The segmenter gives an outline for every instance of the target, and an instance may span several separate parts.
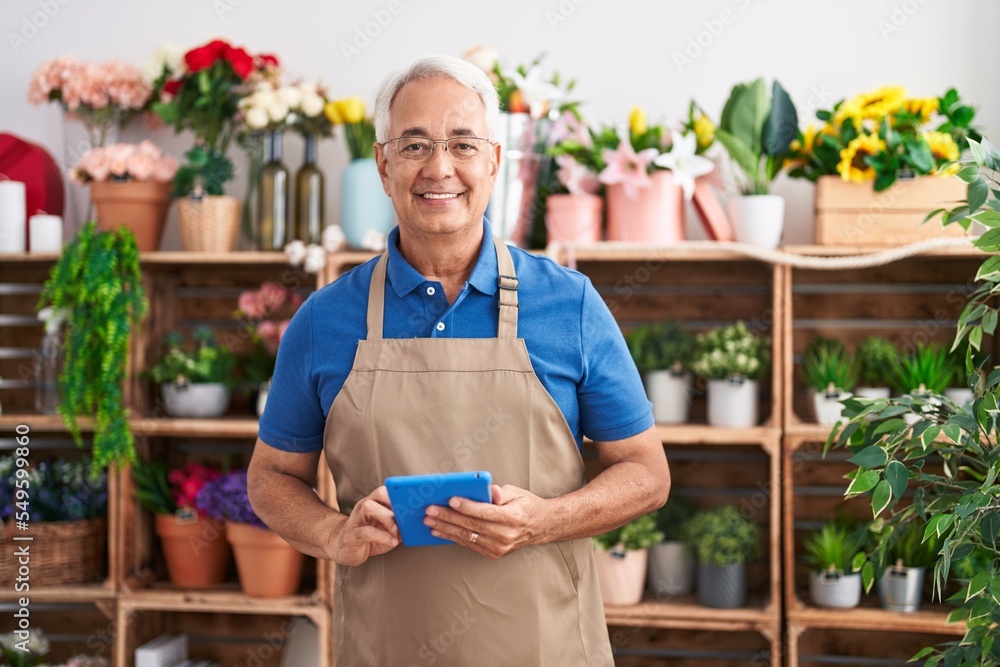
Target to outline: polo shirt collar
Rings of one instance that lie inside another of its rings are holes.
[[[397,295],[403,297],[422,285],[428,280],[409,264],[398,250],[399,230],[398,225],[387,236],[387,246],[389,257],[387,268],[388,281]],[[483,241],[478,259],[469,278],[468,283],[483,294],[494,295],[497,289],[498,264],[492,238],[492,229],[485,216],[483,220],[484,232]]]

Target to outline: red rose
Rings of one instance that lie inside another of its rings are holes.
[[[224,50],[230,48],[228,44],[220,40],[215,40],[206,45],[193,49],[185,54],[185,61],[189,72],[193,73],[209,67],[222,55]]]
[[[277,57],[271,54],[258,54],[256,66],[260,69],[271,67],[272,68],[278,68],[280,65]]]
[[[223,54],[224,59],[229,62],[236,74],[242,79],[246,79],[251,73],[254,67],[253,58],[242,48],[236,48],[226,45]]]
[[[167,94],[172,96],[176,96],[180,89],[182,85],[182,81],[178,80],[169,80],[164,83],[163,91]]]

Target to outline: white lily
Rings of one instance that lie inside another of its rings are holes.
[[[690,201],[693,195],[696,178],[709,173],[713,170],[714,164],[710,159],[696,155],[697,139],[693,133],[683,134],[673,131],[672,136],[672,146],[670,152],[660,155],[654,160],[654,164],[671,170],[675,180],[682,188],[686,200]]]
[[[562,91],[552,83],[542,80],[542,73],[540,67],[532,67],[524,77],[515,70],[506,72],[505,75],[513,81],[517,89],[521,92],[524,102],[528,107],[532,117],[539,118],[546,110],[546,106],[550,107],[562,97]]]

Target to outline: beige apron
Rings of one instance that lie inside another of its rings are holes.
[[[345,514],[389,476],[483,469],[491,472],[496,485],[513,484],[548,499],[578,489],[585,483],[582,459],[562,412],[534,374],[523,339],[517,339],[517,282],[509,249],[494,238],[499,268],[500,313],[497,339],[381,339],[387,253],[378,260],[371,282],[368,311],[368,338],[359,343],[353,368],[330,410],[324,437],[325,452],[335,480],[339,509]],[[357,567],[337,566],[334,603],[337,667],[484,666],[613,665],[589,538],[525,548],[494,561],[456,545],[408,548],[402,545]]]

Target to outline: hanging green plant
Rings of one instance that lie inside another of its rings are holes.
[[[110,465],[135,461],[134,440],[124,403],[123,390],[132,327],[142,322],[148,306],[141,280],[138,251],[134,236],[124,226],[112,232],[97,231],[95,223],[88,223],[65,248],[43,287],[38,308],[48,306],[65,313],[67,320],[63,341],[65,364],[58,383],[60,396],[59,412],[76,444],[82,446],[79,417],[94,416],[93,471],[98,471]]]

